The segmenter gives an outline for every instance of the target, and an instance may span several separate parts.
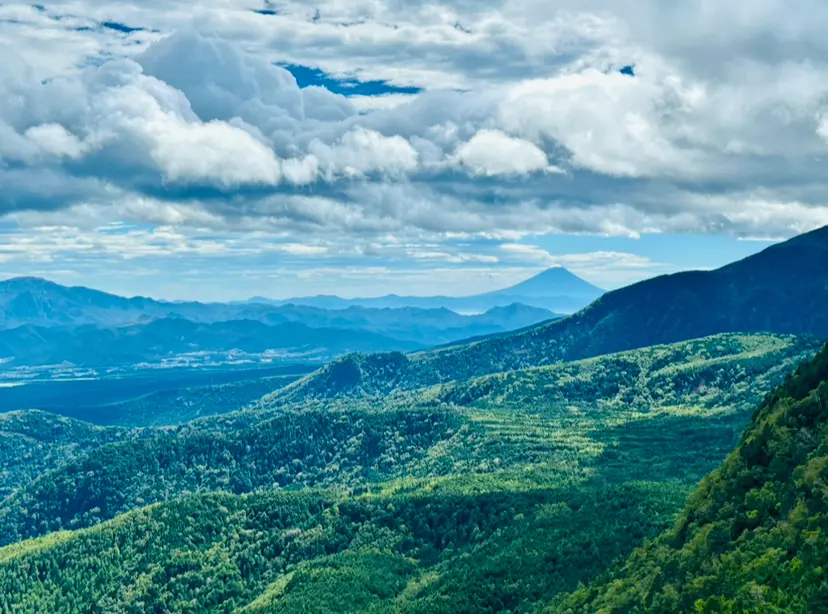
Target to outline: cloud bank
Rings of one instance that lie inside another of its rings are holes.
[[[132,238],[167,229],[191,241],[215,244],[202,255],[235,253],[239,240],[277,257],[339,258],[340,266],[371,265],[370,257],[389,268],[435,260],[482,267],[523,255],[513,266],[532,267],[532,238],[556,233],[636,237],[655,232],[781,238],[828,223],[825,171],[828,146],[828,45],[816,24],[828,9],[816,1],[800,0],[797,7],[769,0],[738,7],[698,0],[677,5],[653,1],[469,2],[454,0],[433,3],[380,1],[265,4],[236,0],[200,4],[85,0],[37,6],[11,3],[0,6],[0,37],[7,42],[0,67],[0,228],[17,241],[55,228]],[[8,249],[0,262],[23,262],[24,252]],[[324,77],[318,84],[296,81],[312,69]],[[87,252],[117,257],[94,240]]]

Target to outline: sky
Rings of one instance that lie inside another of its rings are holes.
[[[607,290],[670,271],[716,267],[828,222],[828,43],[821,25],[828,22],[828,4],[815,0],[737,2],[641,0],[436,0],[330,0],[280,2],[252,0],[67,0],[40,4],[2,3],[0,15],[0,278],[29,274],[129,295],[139,294],[171,299],[234,300],[260,295],[282,298],[301,295],[470,294],[510,285],[550,266],[563,266]]]

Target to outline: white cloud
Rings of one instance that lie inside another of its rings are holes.
[[[272,151],[247,133],[225,123],[215,121],[202,124],[185,122],[168,116],[162,116],[147,125],[147,131],[154,140],[150,153],[167,180],[177,182],[217,182],[226,187],[255,183],[274,185],[278,183],[281,173],[279,162]]]
[[[387,137],[376,131],[358,127],[346,133],[334,145],[327,145],[319,140],[312,141],[309,147],[310,151],[320,162],[328,179],[331,180],[340,174],[349,177],[363,176],[368,173],[376,172],[392,176],[401,176],[415,170],[418,165],[418,153],[405,138],[398,135]]]
[[[742,5],[695,0],[680,4],[641,0],[462,2],[345,2],[341,0],[281,4],[277,15],[257,14],[249,2],[206,0],[196,8],[183,0],[157,3],[58,0],[41,9],[19,3],[0,5],[0,38],[10,46],[0,51],[0,224],[42,220],[53,226],[87,227],[114,221],[172,227],[180,233],[209,228],[225,246],[259,228],[295,245],[324,245],[326,259],[350,251],[363,257],[461,264],[464,257],[532,259],[533,255],[455,247],[458,238],[521,241],[550,232],[635,237],[655,231],[784,237],[828,222],[828,120],[828,49],[818,26],[828,9],[816,0],[803,0],[797,11],[776,0]],[[347,79],[336,90],[357,94],[347,97],[320,87],[302,87],[282,64],[323,70],[323,79]],[[102,23],[117,22],[139,29],[123,32]],[[409,247],[392,252],[388,236]],[[387,85],[425,89],[413,95]],[[632,64],[634,77],[618,71]]]
[[[697,163],[693,151],[683,151],[667,138],[661,120],[664,114],[682,111],[670,107],[687,102],[673,99],[682,97],[680,84],[675,82],[657,83],[644,77],[632,78],[616,72],[606,74],[592,68],[581,72],[548,79],[528,81],[513,87],[500,107],[499,119],[505,128],[534,140],[545,138],[559,142],[571,152],[573,163],[593,171],[610,175],[637,177],[670,173],[693,173]]]
[[[44,152],[55,156],[63,156],[74,159],[81,157],[85,152],[86,146],[80,139],[60,125],[52,123],[38,125],[28,129],[24,135]]]
[[[528,141],[511,137],[501,131],[484,129],[476,133],[470,140],[459,147],[456,154],[457,161],[470,169],[472,173],[487,176],[512,175],[516,174],[523,175],[538,171],[563,172],[556,167],[551,167],[545,153],[534,144]]]

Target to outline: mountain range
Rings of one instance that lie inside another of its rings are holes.
[[[288,394],[295,400],[302,386],[308,395],[381,395],[397,389],[411,389],[488,374],[579,359],[660,344],[670,343],[727,332],[767,332],[813,336],[822,340],[828,339],[828,266],[828,226],[772,246],[755,255],[712,271],[692,271],[661,276],[607,293],[586,308],[570,316],[503,335],[498,335],[469,343],[412,354],[348,355],[273,396]]]
[[[345,352],[364,351],[413,350],[468,338],[518,329],[559,316],[544,309],[515,303],[491,308],[481,314],[461,315],[446,308],[423,309],[415,307],[375,308],[352,306],[335,310],[290,303],[275,305],[253,303],[231,304],[159,301],[142,297],[125,298],[82,287],[67,287],[37,278],[14,278],[0,283],[0,358],[9,359],[8,366],[31,366],[69,363],[79,366],[114,366],[157,361],[200,352],[285,353],[311,360],[328,360]],[[535,278],[531,285],[538,291],[543,282]]]
[[[559,313],[571,313],[584,307],[603,294],[604,290],[578,277],[563,267],[552,267],[525,281],[504,289],[465,297],[436,296],[428,297],[388,295],[379,297],[345,299],[337,296],[323,295],[282,300],[275,300],[262,297],[254,297],[248,302],[280,305],[289,303],[328,309],[342,309],[353,306],[376,308],[391,308],[414,307],[422,309],[446,308],[459,313],[481,313],[497,307],[519,304],[545,309]]]
[[[523,316],[530,313],[549,315],[550,308],[544,302],[548,297],[563,296],[572,297],[571,308],[582,308],[604,292],[562,268],[553,267],[515,286],[496,292],[466,298],[436,297],[389,297],[374,299],[342,299],[338,297],[320,297],[281,300],[253,299],[247,302],[209,303],[156,300],[144,297],[127,298],[83,287],[67,287],[39,278],[13,278],[0,282],[0,329],[25,325],[44,326],[74,326],[88,324],[106,327],[140,324],[153,319],[177,317],[205,323],[250,319],[272,324],[297,321],[313,326],[338,327],[359,327],[379,321],[386,326],[429,325],[441,330],[465,326],[466,318],[458,313],[481,315],[489,311],[490,318],[501,317],[522,308],[518,315]],[[463,308],[450,304],[454,301],[478,301],[474,307]]]
[[[517,305],[493,309],[483,314],[464,317],[446,309],[424,310],[408,308],[382,310],[353,307],[338,313],[307,307],[289,306],[269,308],[256,319],[194,321],[182,317],[142,318],[140,323],[107,327],[93,324],[48,326],[24,325],[0,330],[0,359],[5,358],[7,367],[53,365],[64,363],[85,367],[117,366],[159,361],[208,352],[251,354],[293,355],[300,360],[328,360],[346,352],[410,351],[468,337],[497,333],[525,327],[558,316],[541,309]]]

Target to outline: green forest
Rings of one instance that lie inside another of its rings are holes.
[[[826,551],[819,532],[820,508],[803,507],[802,497],[823,487],[817,447],[821,401],[814,391],[827,376],[828,349],[790,375],[819,348],[807,338],[766,335],[718,335],[711,338],[499,374],[388,395],[301,396],[319,375],[313,375],[241,411],[163,428],[95,427],[40,412],[5,414],[0,429],[37,463],[37,471],[6,457],[4,474],[9,494],[0,504],[0,612],[349,612],[380,613],[507,612],[810,612],[822,594],[812,561]],[[751,610],[745,606],[757,595],[780,604],[807,582],[817,583],[794,610]],[[747,530],[755,536],[731,551],[728,544]],[[773,584],[760,569],[780,569]],[[751,557],[758,559],[747,576],[742,563]],[[695,484],[724,461],[693,494]],[[775,483],[787,474],[795,483]]]

